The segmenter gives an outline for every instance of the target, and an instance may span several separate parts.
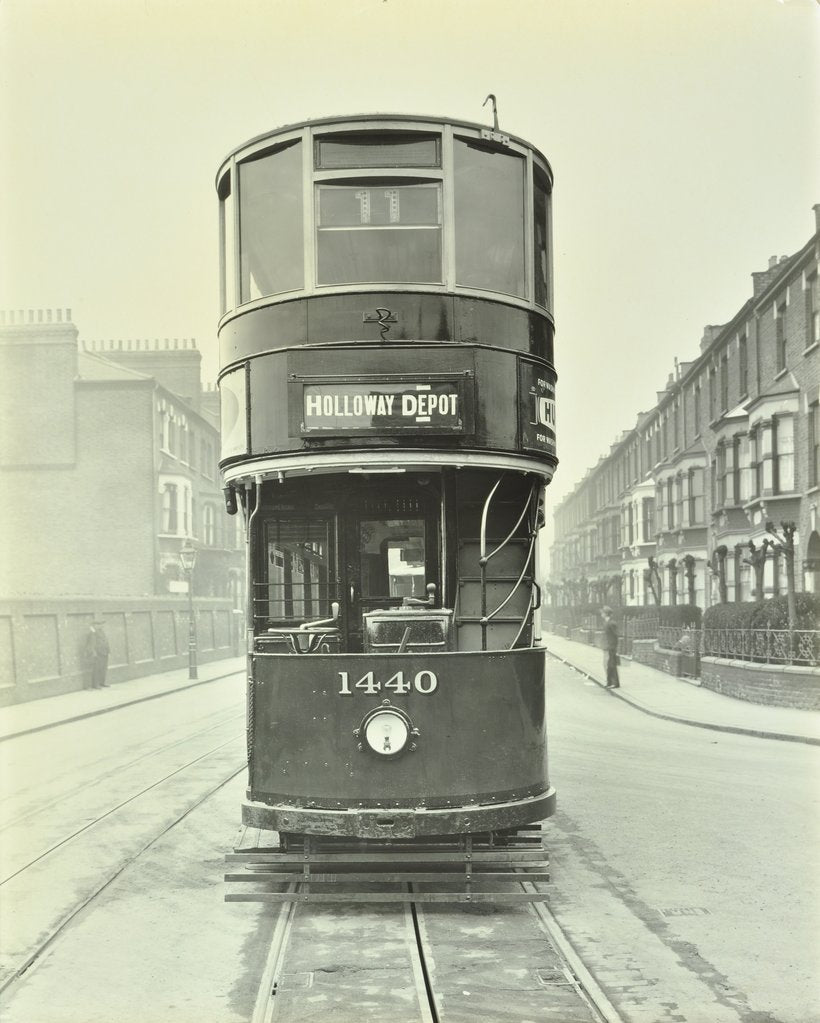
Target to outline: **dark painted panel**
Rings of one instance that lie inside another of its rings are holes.
[[[414,294],[385,292],[344,295],[318,296],[310,299],[308,311],[308,330],[311,341],[381,341],[421,340],[434,341],[447,341],[453,338],[453,297],[448,295]],[[392,315],[385,317],[378,310],[387,310]],[[388,327],[382,336],[382,326]],[[377,322],[382,315],[382,323]]]
[[[527,311],[499,303],[480,299],[458,298],[456,304],[457,333],[455,340],[497,345],[524,352],[529,352],[529,319],[530,315]]]
[[[440,348],[427,346],[368,347],[309,350],[273,353],[250,360],[251,432],[251,451],[254,455],[306,451],[317,451],[399,447],[411,447],[435,450],[492,450],[511,453],[519,451],[519,387],[518,358],[511,352],[450,346]],[[425,435],[418,432],[346,436],[300,436],[301,392],[298,378],[319,375],[354,376],[358,373],[391,375],[436,373],[465,375],[464,389],[469,407],[464,433]],[[549,376],[555,376],[546,366],[544,372]]]
[[[227,322],[219,332],[220,368],[224,369],[235,361],[263,352],[290,346],[299,346],[307,343],[307,298],[263,307],[245,313]]]
[[[547,787],[544,673],[544,651],[524,650],[504,653],[275,656],[255,659],[254,739],[251,772],[251,799],[283,797],[302,805],[333,807],[367,805],[440,805],[479,798],[486,801],[541,791]],[[381,705],[385,699],[408,714],[419,733],[416,749],[391,758],[357,749],[356,730],[367,712]],[[435,692],[398,694],[392,688],[369,695],[354,685],[370,671],[382,685],[401,670],[408,681],[422,671],[433,671],[438,679]],[[340,695],[340,671],[347,671],[352,695]]]
[[[241,359],[278,349],[331,342],[358,341],[387,341],[469,342],[503,348],[553,360],[552,325],[543,315],[489,300],[465,298],[457,296],[383,292],[320,296],[283,302],[251,310],[227,322],[219,332],[221,368],[225,368]]]
[[[507,451],[516,451],[518,419],[517,409],[518,393],[516,357],[510,353],[479,349],[476,353],[476,372],[479,383],[479,397],[476,421],[476,435],[480,445]]]

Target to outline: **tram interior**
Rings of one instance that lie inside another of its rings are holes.
[[[532,613],[538,601],[535,546],[540,487],[532,477],[479,470],[444,470],[436,474],[408,474],[374,481],[354,476],[294,479],[283,484],[264,484],[258,520],[260,537],[253,606],[255,639],[266,649],[296,652],[287,630],[307,629],[321,621],[324,639],[311,652],[373,652],[504,649],[531,645]]]

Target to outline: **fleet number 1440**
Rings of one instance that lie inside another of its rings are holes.
[[[437,689],[438,679],[434,672],[427,670],[421,670],[416,673],[411,680],[405,677],[405,673],[401,671],[397,672],[383,683],[376,679],[373,671],[367,671],[358,681],[352,682],[349,673],[345,671],[337,672],[341,685],[338,695],[354,695],[353,689],[358,689],[369,695],[374,695],[384,690],[391,691],[400,694],[406,694],[413,690],[424,695],[433,693]]]

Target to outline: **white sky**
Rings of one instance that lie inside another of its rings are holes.
[[[329,114],[396,111],[489,122],[488,92],[497,94],[501,129],[524,137],[544,152],[554,168],[559,470],[549,496],[559,500],[654,400],[678,358],[695,357],[704,325],[728,320],[751,293],[751,272],[802,246],[814,231],[813,203],[820,202],[819,5],[811,0],[292,0],[0,0],[0,309],[70,307],[82,339],[197,337],[209,381],[216,376],[217,258],[215,170],[226,153],[248,138],[282,124]]]

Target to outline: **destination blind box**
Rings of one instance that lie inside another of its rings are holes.
[[[306,437],[342,435],[376,435],[396,433],[449,434],[469,434],[473,432],[474,374],[471,369],[456,373],[390,374],[345,376],[291,375],[289,381],[289,422],[291,435]]]

